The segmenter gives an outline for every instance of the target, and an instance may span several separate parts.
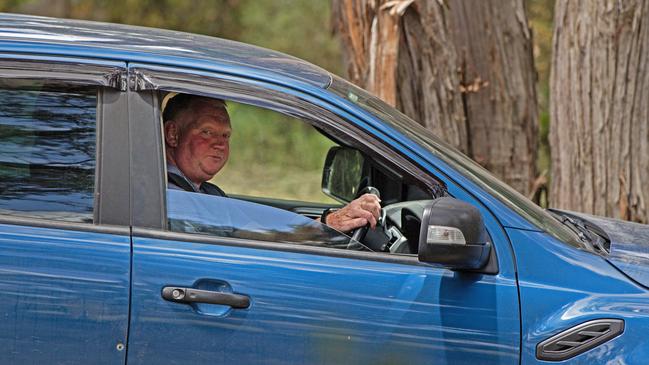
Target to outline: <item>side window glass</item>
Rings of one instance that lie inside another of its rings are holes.
[[[167,203],[169,230],[177,232],[203,234],[213,236],[258,240],[270,242],[287,243],[343,249],[366,250],[363,246],[355,242],[350,244],[349,237],[314,220],[288,211],[246,201],[197,193],[167,189]]]
[[[97,97],[97,88],[55,88],[38,85],[11,87],[5,82],[0,87],[1,100],[0,107],[0,214],[81,222],[93,222],[95,176]]]

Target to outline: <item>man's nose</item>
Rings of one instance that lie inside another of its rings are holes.
[[[213,148],[217,148],[222,149],[226,147],[228,143],[228,139],[226,137],[220,136],[216,136],[212,138],[211,145]]]

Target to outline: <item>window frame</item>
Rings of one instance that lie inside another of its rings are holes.
[[[47,80],[49,84],[68,86],[88,86],[97,88],[96,133],[95,140],[96,146],[93,203],[93,223],[83,223],[60,221],[43,218],[28,217],[0,214],[0,223],[88,231],[115,233],[124,233],[130,224],[129,198],[128,194],[129,174],[128,165],[129,143],[126,97],[126,62],[30,54],[0,53],[0,78],[24,81],[38,81]]]

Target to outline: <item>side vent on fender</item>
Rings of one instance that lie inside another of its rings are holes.
[[[596,347],[621,334],[624,330],[624,321],[620,319],[599,319],[586,322],[564,331],[550,338],[539,343],[536,349],[536,356],[539,360],[554,361],[562,361],[573,357]]]

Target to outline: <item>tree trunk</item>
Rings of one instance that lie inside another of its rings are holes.
[[[523,0],[502,0],[484,1],[463,0],[450,2],[455,47],[460,55],[461,83],[469,127],[470,156],[519,191],[528,194],[536,176],[536,162],[538,139],[538,116],[536,90],[536,73],[533,61],[531,32],[528,25]]]
[[[456,55],[446,24],[446,11],[440,2],[430,1],[414,4],[412,0],[401,1],[375,0],[333,0],[333,15],[337,31],[342,39],[349,77],[352,82],[366,89],[390,104],[397,107],[411,117],[434,132],[443,139],[467,153],[467,137],[464,111],[459,86]],[[403,17],[409,19],[407,29],[404,25]]]
[[[563,1],[556,3],[551,82],[551,117],[550,140],[552,160],[552,177],[550,195],[551,206],[647,223],[649,219],[647,207],[649,172],[649,0],[607,1]]]
[[[421,0],[333,0],[334,17],[337,30],[342,39],[351,81],[367,89],[402,111],[489,169],[521,192],[528,194],[534,181],[537,139],[537,112],[534,71],[530,35],[522,0],[492,1],[459,0],[452,2]]]

